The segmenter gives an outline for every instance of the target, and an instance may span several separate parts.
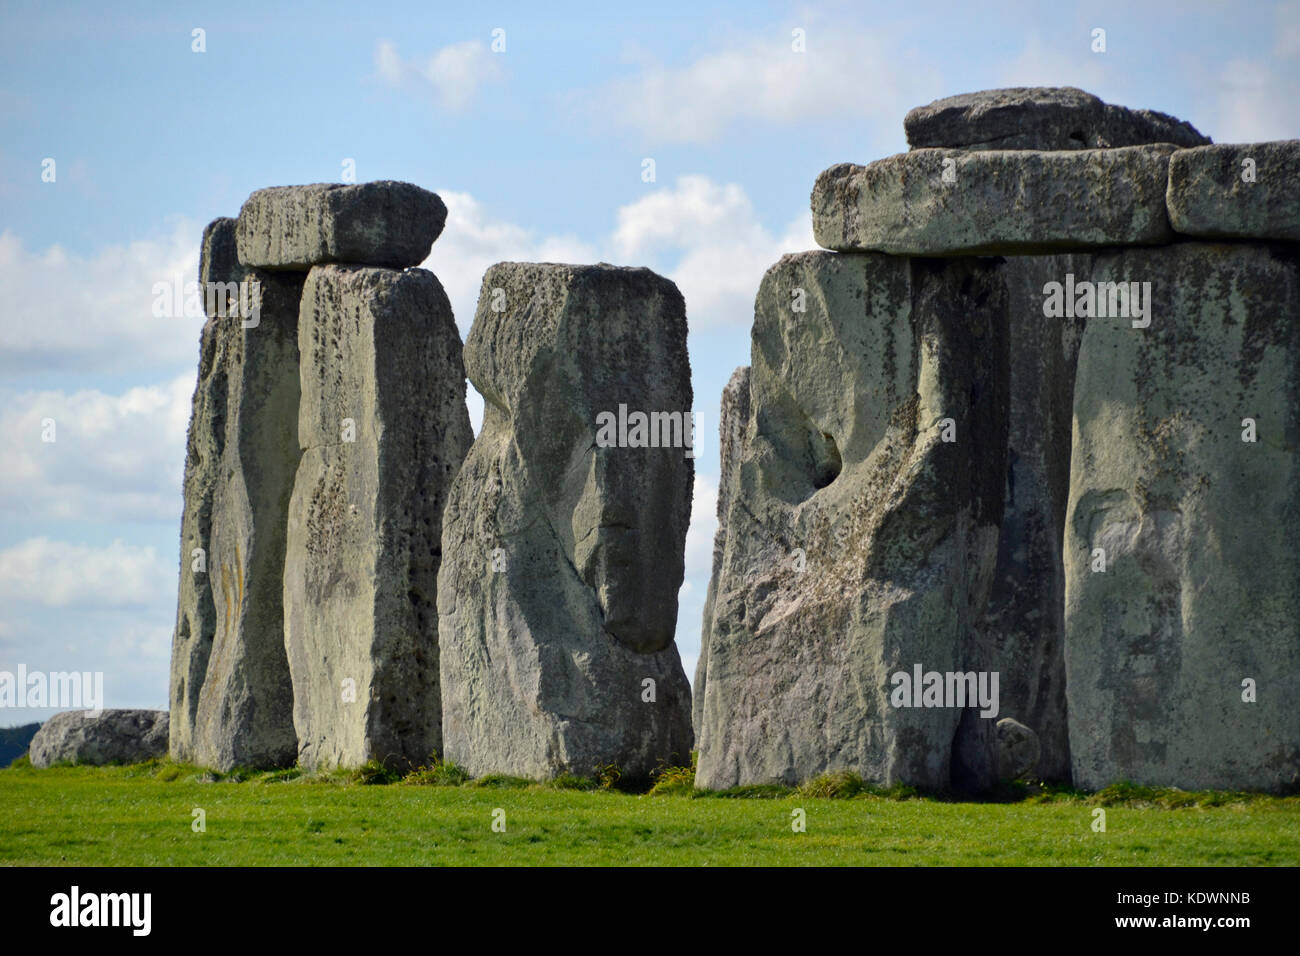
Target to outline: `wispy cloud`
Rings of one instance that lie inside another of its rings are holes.
[[[490,52],[484,42],[472,40],[447,45],[422,58],[404,59],[390,40],[380,40],[376,46],[374,59],[377,76],[389,87],[411,90],[430,97],[435,105],[448,112],[462,112],[470,107],[476,99],[481,88],[486,84],[500,81],[505,76],[499,57]]]
[[[0,597],[10,604],[37,604],[50,607],[151,605],[158,602],[160,592],[167,593],[166,583],[175,573],[175,560],[161,560],[152,547],[142,547],[118,540],[102,548],[40,538],[34,538],[0,551]]]
[[[775,27],[718,50],[704,53],[682,66],[651,60],[642,62],[636,72],[571,97],[572,110],[587,117],[595,128],[608,128],[611,123],[631,129],[657,143],[713,143],[742,127],[802,127],[821,121],[899,123],[904,112],[916,103],[914,89],[939,90],[941,73],[886,30],[839,29],[827,22],[811,21],[803,29],[803,52],[797,52],[793,28]]]
[[[729,325],[746,329],[752,320],[754,296],[764,272],[785,253],[815,248],[809,213],[801,211],[779,236],[764,227],[744,188],[736,184],[719,184],[705,176],[682,176],[669,188],[658,189],[644,198],[619,208],[612,243],[621,260],[632,261],[654,255],[670,263],[666,274],[677,283],[686,300],[691,327]]]
[[[0,417],[0,433],[5,434],[9,449],[0,459],[0,515],[39,520],[142,521],[179,520],[186,431],[196,374],[190,371],[164,384],[131,388],[117,395],[89,389],[76,391],[45,390],[6,395]]]
[[[0,288],[5,289],[6,315],[0,327],[0,373],[44,371],[114,373],[168,366],[181,368],[196,361],[202,318],[154,316],[154,284],[197,281],[199,225],[182,219],[166,236],[106,246],[90,256],[73,254],[56,244],[40,251],[30,249],[11,231],[0,232]]]
[[[1300,83],[1300,8],[1292,4],[1279,4],[1276,11],[1274,42],[1271,52],[1262,49],[1257,56],[1232,58],[1222,68],[1209,92],[1214,96],[1216,142],[1250,142],[1300,138],[1300,99],[1295,95]]]

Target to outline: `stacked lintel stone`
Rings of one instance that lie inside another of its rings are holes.
[[[443,503],[470,442],[460,342],[447,298],[435,275],[417,268],[443,228],[447,210],[438,196],[406,183],[267,188],[252,194],[235,219],[218,219],[205,230],[199,279],[204,283],[242,283],[253,309],[226,308],[224,295],[209,298],[186,460],[178,618],[172,657],[170,748],[172,757],[213,767],[360,764],[372,758],[398,764],[422,761],[441,748],[436,595]]]
[[[954,97],[911,111],[904,122],[911,151],[864,166],[836,165],[819,176],[811,200],[819,251],[786,256],[768,271],[757,296],[747,397],[724,402],[723,428],[743,435],[722,465],[720,538],[696,684],[700,787],[717,788],[853,771],[875,782],[974,790],[1019,774],[1095,787],[1125,779],[1152,785],[1286,790],[1300,779],[1300,550],[1300,472],[1295,451],[1300,440],[1300,207],[1300,141],[1214,146],[1188,124],[1159,113],[1115,107],[1076,89],[1008,89]]]

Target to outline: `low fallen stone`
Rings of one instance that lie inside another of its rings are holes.
[[[999,752],[999,777],[1004,780],[1015,780],[1033,773],[1037,768],[1040,758],[1040,746],[1037,734],[1029,727],[1013,718],[1007,717],[997,721],[997,733]]]
[[[168,749],[169,716],[167,711],[153,710],[109,709],[97,714],[87,711],[70,711],[57,714],[44,723],[31,741],[29,755],[33,766],[42,768],[63,763],[93,765],[136,763],[166,756]]]

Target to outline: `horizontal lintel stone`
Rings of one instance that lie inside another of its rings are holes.
[[[1119,245],[1149,245],[1169,242],[1173,235],[1165,208],[1169,158],[1175,146],[1161,144],[1110,149],[1067,151],[975,151],[921,148],[866,165],[840,164],[821,173],[812,192],[813,231],[819,246],[837,251],[870,251],[921,256],[1048,253]]]
[[[1300,139],[1247,144],[1220,144],[1178,151],[1171,156],[1166,200],[1171,224],[1176,232],[1192,236],[1270,239],[1300,241],[1300,198],[1295,189],[1300,180]]]
[[[306,271],[316,264],[349,263],[400,269],[420,265],[444,227],[447,210],[440,196],[412,184],[392,181],[378,181],[362,184],[319,184],[267,188],[252,193],[241,209],[236,230],[239,260],[243,265],[271,269]]]

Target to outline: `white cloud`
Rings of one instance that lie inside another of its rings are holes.
[[[482,279],[488,267],[501,261],[525,261],[583,263],[596,261],[598,257],[596,248],[571,236],[540,236],[521,226],[489,217],[479,202],[467,192],[438,191],[448,210],[445,228],[422,267],[434,272],[446,290],[463,336],[467,334],[473,320]]]
[[[1287,72],[1279,71],[1274,63],[1259,59],[1240,58],[1229,61],[1222,69],[1215,90],[1215,121],[1213,135],[1216,142],[1243,143],[1295,138],[1300,135],[1300,101],[1294,96],[1298,71],[1294,62]]]
[[[439,49],[424,60],[404,60],[391,41],[381,39],[376,46],[375,65],[377,76],[390,87],[415,89],[430,95],[437,106],[449,112],[462,112],[472,104],[484,84],[501,80],[504,72],[497,57],[480,41],[472,40],[448,45]]]
[[[57,244],[42,251],[28,250],[17,236],[7,230],[0,234],[0,287],[5,290],[5,315],[0,330],[0,372],[85,371],[108,374],[149,367],[189,365],[197,361],[201,318],[153,316],[153,285],[159,282],[196,282],[201,228],[181,219],[166,237],[107,246],[90,256],[73,255]]]
[[[815,248],[809,212],[801,212],[779,237],[765,229],[743,188],[734,184],[720,185],[703,176],[683,176],[670,188],[662,189],[619,209],[612,244],[624,261],[656,254],[672,254],[676,261],[667,273],[684,294],[691,327],[733,324],[746,327],[752,322],[754,297],[764,272],[785,253]]]
[[[103,548],[49,540],[43,537],[30,539],[0,551],[0,597],[10,604],[36,604],[52,607],[149,605],[157,602],[160,592],[170,594],[167,583],[175,577],[174,562],[162,561],[153,548],[137,546],[118,540]]]
[[[26,392],[8,396],[0,413],[0,431],[9,441],[8,452],[0,460],[0,514],[40,519],[117,520],[179,520],[186,434],[196,374],[188,373],[163,384],[132,388],[115,395],[89,389],[70,393],[55,390]],[[53,419],[53,442],[45,442],[46,419]]]
[[[940,72],[883,30],[847,30],[828,21],[805,23],[806,53],[793,51],[791,29],[775,27],[724,49],[705,53],[681,67],[653,61],[645,62],[636,74],[573,96],[574,109],[589,116],[594,125],[607,126],[611,121],[631,128],[658,142],[713,142],[739,127],[756,123],[798,125],[819,121],[898,123],[920,88],[938,89]]]
[[[685,563],[687,579],[693,577],[704,582],[705,588],[711,574],[713,541],[717,526],[716,514],[717,500],[717,486],[711,477],[696,473],[694,481],[692,509],[685,547]]]

